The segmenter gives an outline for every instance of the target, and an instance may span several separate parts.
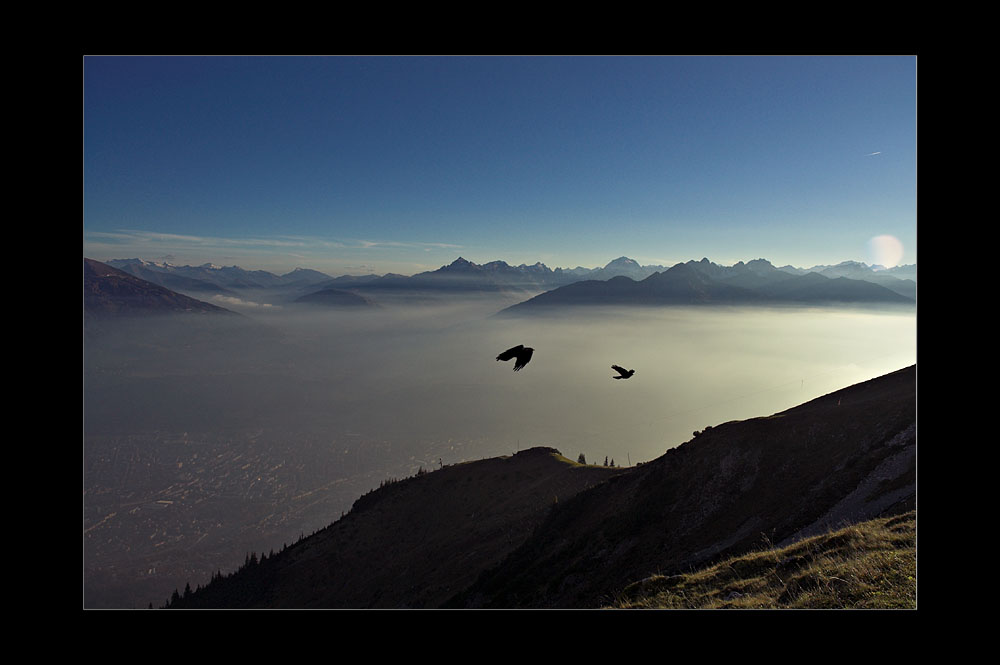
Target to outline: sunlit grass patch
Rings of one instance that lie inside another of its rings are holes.
[[[699,571],[671,576],[653,576],[626,587],[614,608],[703,609],[714,608],[759,609],[855,608],[862,609],[916,608],[916,567],[915,512],[904,515],[873,520],[816,536],[782,548],[770,548],[735,557]]]

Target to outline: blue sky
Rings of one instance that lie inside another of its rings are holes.
[[[436,268],[461,256],[478,263],[499,259],[513,264],[542,262],[552,267],[596,267],[624,254],[648,265],[707,258],[724,265],[756,258],[803,267],[852,260],[874,263],[871,238],[891,235],[903,246],[899,263],[916,263],[916,57],[92,57],[84,57],[83,255],[101,260],[132,257],[183,264],[215,263],[283,273],[302,266],[332,274],[411,273]]]

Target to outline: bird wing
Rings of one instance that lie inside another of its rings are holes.
[[[506,361],[517,356],[524,348],[523,345],[518,345],[507,350],[498,355],[496,358],[497,361]]]
[[[628,375],[628,371],[622,367],[617,365],[612,365],[611,367],[618,372],[623,376],[624,376]]]
[[[522,347],[520,351],[517,355],[517,360],[513,371],[518,371],[524,367],[530,360],[534,349]]]

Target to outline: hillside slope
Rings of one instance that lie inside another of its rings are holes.
[[[651,462],[626,469],[577,465],[550,449],[532,449],[513,456],[451,466],[386,486],[358,500],[351,512],[330,526],[287,549],[171,602],[171,607],[357,607],[586,608],[612,604],[629,585],[654,575],[680,574],[771,545],[785,546],[828,529],[915,509],[916,367],[912,366],[769,416],[717,425]]]
[[[85,316],[147,315],[168,313],[233,314],[229,310],[186,296],[95,260],[84,258],[83,288]]]
[[[610,608],[677,609],[729,608],[742,609],[915,609],[917,605],[916,580],[916,512],[911,511],[900,515],[870,520],[811,537],[784,547],[755,550],[695,571],[673,575],[655,575],[630,585]]]
[[[534,448],[509,456],[454,465],[388,484],[358,499],[348,514],[326,528],[259,563],[247,566],[231,577],[219,579],[188,597],[174,602],[173,607],[306,608],[405,608],[436,607],[473,582],[483,570],[496,565],[530,535],[553,505],[624,470],[613,468],[576,464],[548,448]]]
[[[915,508],[915,464],[916,370],[913,366],[830,394],[772,416],[727,423],[711,428],[665,455],[559,505],[523,546],[449,605],[464,607],[595,607],[610,603],[621,588],[650,575],[678,573],[753,549],[763,542],[785,543],[825,528]]]

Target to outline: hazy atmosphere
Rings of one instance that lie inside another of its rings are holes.
[[[156,334],[172,341],[154,354],[131,351],[123,373],[93,382],[104,390],[87,392],[88,431],[101,432],[128,419],[139,430],[170,428],[183,431],[251,423],[266,430],[348,433],[392,440],[396,451],[384,463],[393,470],[511,452],[535,445],[552,445],[575,459],[578,453],[635,462],[649,459],[688,439],[693,430],[733,419],[767,415],[844,386],[914,363],[916,356],[915,314],[911,311],[803,309],[598,309],[535,320],[486,318],[477,303],[463,308],[461,301],[452,306],[426,306],[413,311],[272,314],[259,318],[270,328],[263,339],[258,329],[227,330],[216,338],[200,331],[201,342],[174,345],[192,334],[189,329],[172,332],[158,323]],[[494,358],[498,353],[520,342],[536,350],[529,365],[519,373]],[[637,370],[629,382],[613,381],[612,363]],[[428,453],[416,443],[427,438],[454,445]],[[101,360],[113,365],[119,344]],[[137,396],[130,375],[143,384]],[[116,338],[90,344],[102,349]],[[134,400],[142,400],[142,408],[127,408]]]
[[[388,480],[460,462],[513,453],[534,446],[553,446],[569,458],[625,466],[647,461],[692,438],[693,432],[731,420],[769,415],[840,388],[907,366],[917,360],[914,311],[682,308],[590,311],[542,320],[496,319],[482,301],[356,313],[295,313],[277,309],[255,317],[261,328],[218,323],[174,329],[164,322],[131,322],[86,341],[84,389],[86,566],[88,607],[157,607],[173,589],[205,581],[216,572],[236,569],[248,551],[276,550],[335,521],[360,496]],[[519,342],[536,349],[530,364],[517,373],[494,356]],[[612,380],[614,363],[637,371],[629,381]]]
[[[460,255],[474,262],[543,263],[553,268],[594,267],[624,254],[644,264],[668,265],[705,256],[722,265],[762,257],[778,265],[810,266],[852,260],[886,264],[868,242],[888,234],[899,241],[898,263],[916,263],[916,57],[660,57],[86,57],[84,61],[84,254],[98,260],[135,257],[192,266],[210,262],[282,273],[301,266],[331,274],[411,274],[445,265]]]
[[[96,57],[83,58],[83,256],[103,262],[129,258],[169,266],[235,266],[284,276],[299,267],[336,276],[413,275],[457,260],[594,269],[622,256],[659,268],[705,257],[722,266],[759,258],[804,269],[857,261],[877,272],[916,263],[916,57]],[[768,415],[917,362],[916,307],[909,305],[572,307],[542,316],[495,316],[545,290],[505,289],[480,293],[395,294],[358,309],[295,304],[291,289],[241,288],[177,291],[240,316],[85,317],[83,344],[84,607],[139,608],[162,605],[172,591],[239,567],[248,553],[276,550],[335,521],[362,495],[394,477],[547,445],[574,460],[629,466],[655,459],[709,425]],[[530,363],[518,372],[495,356],[518,343],[535,349]],[[629,380],[615,380],[612,364],[636,371]]]

